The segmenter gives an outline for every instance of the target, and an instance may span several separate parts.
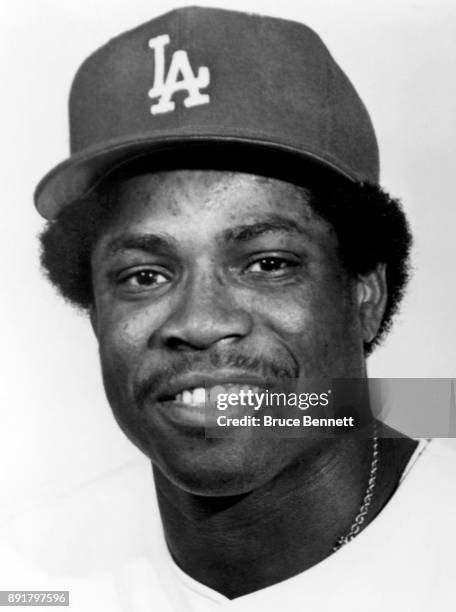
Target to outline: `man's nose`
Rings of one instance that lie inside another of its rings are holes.
[[[205,276],[187,283],[175,307],[158,331],[162,345],[178,350],[204,350],[220,342],[236,342],[249,334],[253,326],[252,315],[242,304],[237,303],[229,289],[216,279]]]

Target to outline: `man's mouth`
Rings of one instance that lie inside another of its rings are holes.
[[[208,404],[216,403],[220,394],[233,394],[239,397],[244,395],[248,397],[249,393],[253,394],[261,392],[261,387],[252,385],[241,385],[234,383],[229,383],[222,385],[216,385],[209,387],[199,387],[184,389],[163,401],[170,401],[192,406],[200,406]]]
[[[238,414],[242,416],[254,408],[256,404],[255,398],[257,394],[271,388],[267,380],[258,375],[232,370],[220,370],[216,372],[188,372],[179,376],[172,377],[158,387],[150,398],[152,401],[144,405],[154,419],[154,413],[159,418],[180,428],[205,428],[214,424],[219,416],[225,414],[227,409],[231,416]]]
[[[230,416],[242,416],[255,407],[255,394],[263,392],[266,388],[265,384],[252,384],[245,382],[228,382],[225,376],[222,383],[216,380],[204,381],[199,377],[196,385],[188,380],[184,386],[183,381],[175,382],[156,396],[158,412],[165,421],[186,430],[190,427],[200,429],[215,426],[218,416],[226,414],[225,410],[229,408]],[[226,401],[228,397],[232,398],[230,405]],[[154,411],[153,404],[149,408]]]

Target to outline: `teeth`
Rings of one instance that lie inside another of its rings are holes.
[[[182,400],[184,404],[193,404],[193,395],[191,391],[185,390],[182,394],[183,397]]]
[[[212,387],[207,390],[209,402],[215,403],[216,402],[219,395],[227,392],[229,387],[225,385],[217,385]]]
[[[198,404],[204,404],[206,399],[206,392],[204,388],[200,387],[193,390],[193,403]]]
[[[260,392],[260,387],[256,386],[230,384],[225,385],[218,385],[207,389],[200,387],[183,391],[175,395],[175,401],[189,405],[200,405],[205,403],[207,398],[211,401],[216,401],[219,394],[222,393],[234,393],[239,395],[242,390],[246,395],[248,391],[255,393]]]
[[[175,401],[189,405],[197,405],[204,404],[206,400],[206,390],[202,387],[193,389],[185,390],[175,395]]]
[[[255,393],[259,391],[259,387],[256,387],[245,385],[240,389],[242,390],[247,394],[248,391],[252,391],[252,393]]]

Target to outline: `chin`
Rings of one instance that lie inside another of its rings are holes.
[[[259,487],[271,478],[280,469],[275,463],[273,453],[267,460],[260,449],[255,450],[251,445],[244,449],[230,439],[205,439],[205,448],[189,449],[184,453],[182,447],[177,453],[161,452],[156,448],[146,453],[150,458],[154,467],[175,486],[190,494],[211,497],[232,496],[245,494]]]

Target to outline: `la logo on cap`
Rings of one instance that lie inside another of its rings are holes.
[[[154,83],[148,94],[151,99],[158,98],[158,102],[152,105],[150,110],[153,115],[170,112],[175,109],[175,103],[171,99],[175,92],[186,90],[189,94],[184,100],[184,106],[188,108],[210,103],[210,95],[201,93],[201,90],[208,87],[210,82],[210,76],[209,69],[204,66],[199,67],[197,75],[193,72],[187,52],[183,50],[178,50],[173,53],[171,62],[165,78],[165,47],[170,43],[170,37],[166,34],[149,39],[149,47],[154,50],[155,62]]]

